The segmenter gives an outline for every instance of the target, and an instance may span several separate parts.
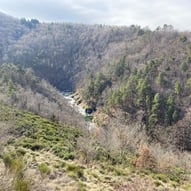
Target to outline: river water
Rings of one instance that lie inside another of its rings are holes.
[[[81,104],[77,105],[75,101],[75,100],[72,95],[72,93],[63,93],[64,98],[68,101],[69,105],[70,106],[77,112],[84,116],[86,116],[85,109],[84,109],[79,105]]]
[[[77,112],[83,116],[84,116],[84,120],[85,120],[85,116],[88,116],[86,113],[84,108],[79,104],[77,104],[73,96],[72,97],[72,92],[62,92],[62,94],[67,101],[70,107],[71,107]],[[86,122],[86,126],[88,130],[92,130],[97,128],[95,123],[93,122]]]

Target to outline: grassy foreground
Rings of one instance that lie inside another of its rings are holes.
[[[90,190],[94,191],[109,190],[125,191],[150,190],[191,190],[190,177],[189,172],[179,168],[172,169],[166,173],[159,173],[159,171],[155,171],[151,168],[154,163],[149,157],[146,149],[137,157],[129,153],[125,162],[119,163],[115,161],[115,163],[111,160],[104,160],[94,159],[85,163],[84,156],[77,144],[82,136],[81,132],[77,129],[66,125],[53,122],[28,112],[24,112],[1,104],[0,109],[0,123],[1,127],[0,136],[1,145],[0,174],[0,191],[10,190],[23,191],[37,190],[41,191],[46,190],[51,190],[81,191]]]

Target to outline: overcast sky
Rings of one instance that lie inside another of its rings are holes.
[[[181,30],[191,30],[191,0],[0,0],[0,11],[18,18],[35,18],[41,21],[50,22],[71,22],[80,23],[97,24],[120,25],[128,25],[135,24],[139,25],[143,27],[149,26],[149,28],[154,29],[158,26],[162,26],[165,24],[170,24],[174,26],[174,28]]]

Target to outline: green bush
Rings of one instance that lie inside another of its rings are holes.
[[[25,148],[31,149],[32,151],[36,151],[40,150],[44,148],[44,145],[40,143],[35,142],[37,143],[30,143],[30,141],[27,142],[27,140],[23,141],[25,142],[21,142],[21,145]],[[33,141],[35,141],[34,139]]]
[[[25,150],[22,148],[18,148],[16,152],[18,156],[24,156],[26,154],[26,150]]]
[[[78,189],[78,191],[86,191],[87,189],[86,190],[86,186],[83,182],[79,182],[78,186],[79,184]]]
[[[10,145],[15,143],[15,138],[11,137],[10,137],[7,142],[7,144],[9,144]]]
[[[53,153],[57,156],[65,160],[72,160],[76,157],[75,156],[74,152],[70,151],[69,148],[66,147],[60,144],[56,144],[58,145],[54,145],[52,148]]]
[[[22,160],[20,159],[14,159],[13,161],[12,159],[11,168],[10,166],[10,171],[16,175],[22,174],[22,170],[24,169],[24,165]]]
[[[25,153],[25,151],[21,149],[18,149],[17,151],[17,155],[16,153],[7,153],[3,154],[3,161],[5,165],[5,166],[14,177],[14,183],[15,191],[29,191],[29,182],[24,179],[24,175],[23,172],[24,168],[24,164],[22,158],[17,156],[18,152],[22,157]]]
[[[3,157],[3,161],[5,165],[6,168],[10,170],[10,172],[15,174],[16,175],[20,174],[20,172],[21,174],[24,167],[24,164],[22,159],[17,157],[14,153],[10,153],[12,154],[4,154]]]
[[[3,161],[6,168],[10,168],[12,164],[12,157],[11,159],[10,155],[6,154],[3,156]]]
[[[29,187],[29,183],[25,180],[22,178],[17,178],[15,181],[15,191],[30,191]]]
[[[186,42],[187,41],[187,37],[185,36],[180,36],[180,41],[182,42]]]
[[[75,178],[83,178],[84,176],[83,169],[80,167],[75,165],[75,164],[71,164],[67,166],[69,167],[66,168],[66,170],[69,174],[69,175],[74,177]]]
[[[93,118],[93,116],[85,116],[85,121],[90,122],[92,122]]]
[[[64,157],[61,157],[65,160],[74,160],[75,156],[73,152],[69,152],[65,153]]]
[[[162,186],[162,183],[159,181],[154,181],[155,186],[157,187]]]
[[[48,167],[46,163],[41,163],[38,168],[42,177],[43,177],[50,174],[51,172],[50,168]]]
[[[117,168],[115,168],[114,173],[116,176],[123,176],[127,174],[125,173],[124,170]]]
[[[181,179],[181,178],[175,175],[170,175],[170,180],[177,183],[180,183]]]
[[[153,177],[153,178],[161,181],[165,183],[167,183],[169,179],[168,179],[167,175],[163,174],[155,174]]]

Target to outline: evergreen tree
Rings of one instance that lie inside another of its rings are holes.
[[[150,101],[152,98],[152,90],[148,80],[148,78],[143,79],[145,80],[141,79],[138,82],[137,88],[138,94],[138,98],[137,102],[138,106],[144,109],[145,110],[147,110],[150,106],[147,105],[149,99]]]
[[[115,75],[119,77],[123,75],[125,70],[125,57],[121,58],[123,59],[120,59],[119,63],[117,63],[115,70]]]
[[[174,99],[172,95],[170,95],[167,100],[167,105],[166,114],[166,118],[167,124],[171,125],[173,121],[173,114],[175,110],[174,107]]]
[[[180,95],[181,90],[181,86],[180,81],[177,81],[174,86],[174,90],[175,94]]]
[[[160,107],[161,101],[160,94],[158,93],[156,93],[153,100],[152,109],[152,113],[154,113],[158,115]]]
[[[174,123],[175,122],[178,120],[178,112],[175,110],[173,113],[172,118]]]
[[[158,77],[157,75],[156,83],[161,86],[163,86],[165,84],[164,75],[162,72],[159,72]]]
[[[189,94],[187,95],[191,94],[191,77],[187,80],[185,88],[186,92],[186,94]]]
[[[161,101],[160,94],[158,93],[156,93],[154,97],[152,105],[151,114],[149,117],[149,126],[151,127],[155,127],[153,126],[157,124],[155,123],[158,123],[160,116]]]

